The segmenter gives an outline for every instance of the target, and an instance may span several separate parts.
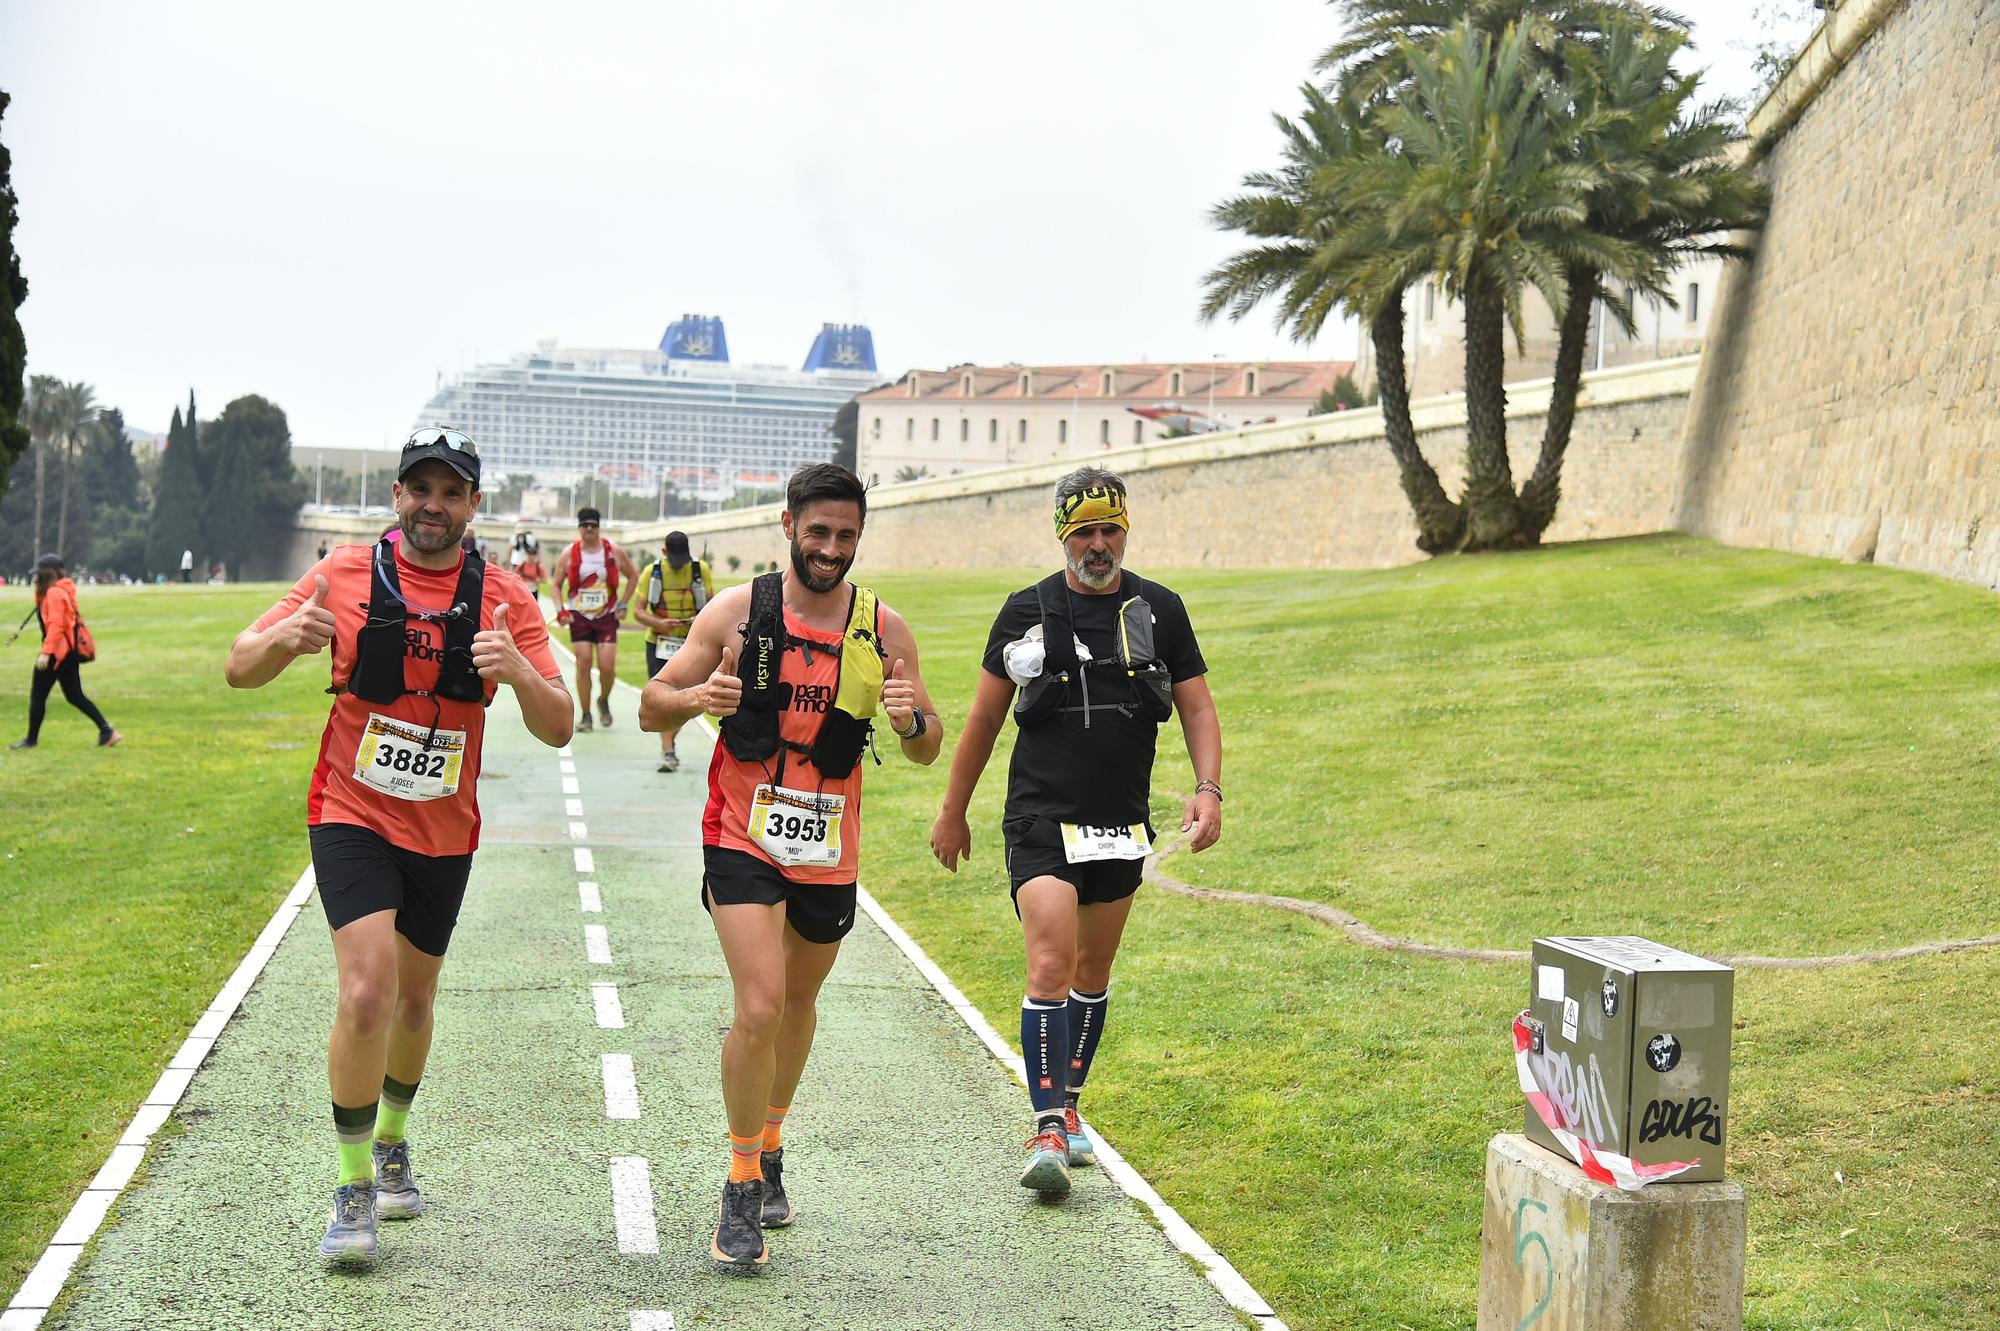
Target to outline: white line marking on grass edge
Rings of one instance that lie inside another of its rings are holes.
[[[612,960],[609,946],[607,929],[604,925],[584,925],[584,935],[587,959],[593,964],[610,964]]]
[[[643,1157],[611,1157],[609,1165],[618,1248],[620,1254],[657,1254],[659,1250],[653,1194],[648,1161]]]
[[[1267,1302],[1156,1190],[1092,1129],[1086,1129],[1096,1148],[1098,1166],[1129,1196],[1149,1207],[1161,1225],[1166,1237],[1175,1248],[1199,1263],[1208,1279],[1229,1304],[1257,1322],[1262,1331],[1289,1331]],[[1024,1061],[902,927],[895,922],[865,888],[857,887],[858,904],[933,986],[993,1056],[1026,1086]]]
[[[153,1135],[166,1120],[231,1017],[300,912],[314,887],[313,870],[308,865],[161,1075],[102,1166],[75,1203],[0,1318],[0,1331],[33,1331],[62,1290],[85,1246],[98,1230],[108,1210],[131,1181]]]
[[[581,910],[585,913],[602,913],[602,903],[598,885],[593,881],[586,880],[578,882],[578,888]]]
[[[631,1054],[605,1053],[601,1058],[606,1118],[620,1120],[638,1120],[640,1113],[634,1065]]]
[[[602,1029],[623,1029],[626,1024],[617,985],[610,983],[592,983],[591,988],[596,1024]]]

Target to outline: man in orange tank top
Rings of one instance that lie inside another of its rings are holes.
[[[861,805],[861,747],[877,704],[909,760],[929,765],[941,750],[941,725],[921,680],[915,639],[901,616],[846,580],[863,530],[867,493],[856,476],[835,464],[814,464],[792,475],[782,521],[791,567],[721,592],[696,616],[685,645],[645,688],[639,722],[646,731],[670,730],[704,712],[723,718],[723,741],[714,748],[703,828],[703,903],[713,919],[734,986],[734,1020],[722,1049],[722,1077],[731,1148],[730,1168],[710,1256],[721,1265],[755,1267],[768,1259],[762,1229],[789,1226],[794,1212],[783,1185],[782,1127],[817,1027],[816,997],[854,920]]]

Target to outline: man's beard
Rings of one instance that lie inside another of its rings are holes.
[[[464,522],[453,526],[448,516],[443,516],[443,529],[427,529],[418,524],[424,510],[417,509],[404,516],[400,524],[404,539],[417,551],[424,554],[436,554],[459,544],[466,529]]]
[[[839,562],[838,571],[829,576],[814,568],[802,549],[801,543],[795,538],[791,546],[791,560],[794,573],[807,589],[815,593],[830,592],[840,585],[852,563],[852,558]]]
[[[1121,562],[1118,557],[1107,551],[1100,555],[1089,551],[1079,558],[1066,558],[1067,567],[1083,585],[1093,590],[1101,590],[1112,585],[1120,574]]]

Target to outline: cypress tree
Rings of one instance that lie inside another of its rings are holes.
[[[147,564],[149,569],[175,576],[179,572],[181,551],[192,548],[199,561],[205,550],[202,529],[202,484],[192,421],[183,419],[177,407],[170,425],[167,446],[162,456],[147,544]]]
[[[10,182],[11,157],[4,144],[0,142],[0,495],[4,495],[13,461],[27,450],[30,435],[21,419],[25,395],[24,377],[26,362],[25,337],[15,311],[27,299],[28,287],[11,241],[17,217],[16,197]],[[12,99],[0,90],[0,119]]]

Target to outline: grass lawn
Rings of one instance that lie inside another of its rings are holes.
[[[1390,932],[1432,941],[1523,948],[1536,934],[1637,932],[1701,951],[1813,955],[1996,932],[2000,910],[1992,727],[2000,672],[1988,647],[2000,607],[1988,592],[1927,577],[1663,537],[1358,573],[1160,574],[1189,601],[1224,720],[1227,804],[1222,845],[1172,865],[1189,882],[1327,900]],[[1527,991],[1526,966],[1432,961],[1367,952],[1298,917],[1144,891],[1129,932],[1085,1112],[1298,1328],[1472,1327],[1484,1141],[1521,1122],[1506,1030]],[[228,641],[275,589],[84,591],[83,606],[106,652],[85,683],[132,742],[108,754],[58,701],[38,754],[1,756],[0,1109],[19,1128],[0,1148],[0,1280],[11,1288],[302,863],[303,754],[269,746],[314,743],[325,703],[304,678],[233,696],[218,675]],[[2000,1324],[1999,954],[1985,951],[1820,972],[1739,973],[1730,1170],[1751,1196],[1750,1327],[1944,1327]],[[866,883],[1005,1033],[1016,1027],[1021,957],[997,845],[1006,739],[974,806],[975,860],[951,878],[925,847],[945,771],[888,762],[870,775]],[[931,689],[955,729],[993,613],[1023,573],[884,577],[875,584],[916,626]],[[1176,825],[1188,763],[1170,726],[1156,777],[1155,823]],[[29,660],[0,657],[0,714],[21,714]],[[620,670],[635,681],[644,667],[635,637]]]
[[[0,756],[0,1123],[0,1289],[11,1294],[172,1056],[309,859],[304,827],[305,777],[325,718],[326,699],[301,670],[251,694],[227,689],[221,670],[232,637],[281,594],[275,586],[250,588],[166,587],[79,589],[80,608],[98,641],[100,659],[82,670],[85,690],[127,739],[115,749],[96,749],[94,728],[55,692],[37,750]],[[0,741],[25,735],[28,688],[38,639],[32,621],[20,640],[0,653]],[[26,588],[0,588],[0,618],[11,630],[32,603]]]

